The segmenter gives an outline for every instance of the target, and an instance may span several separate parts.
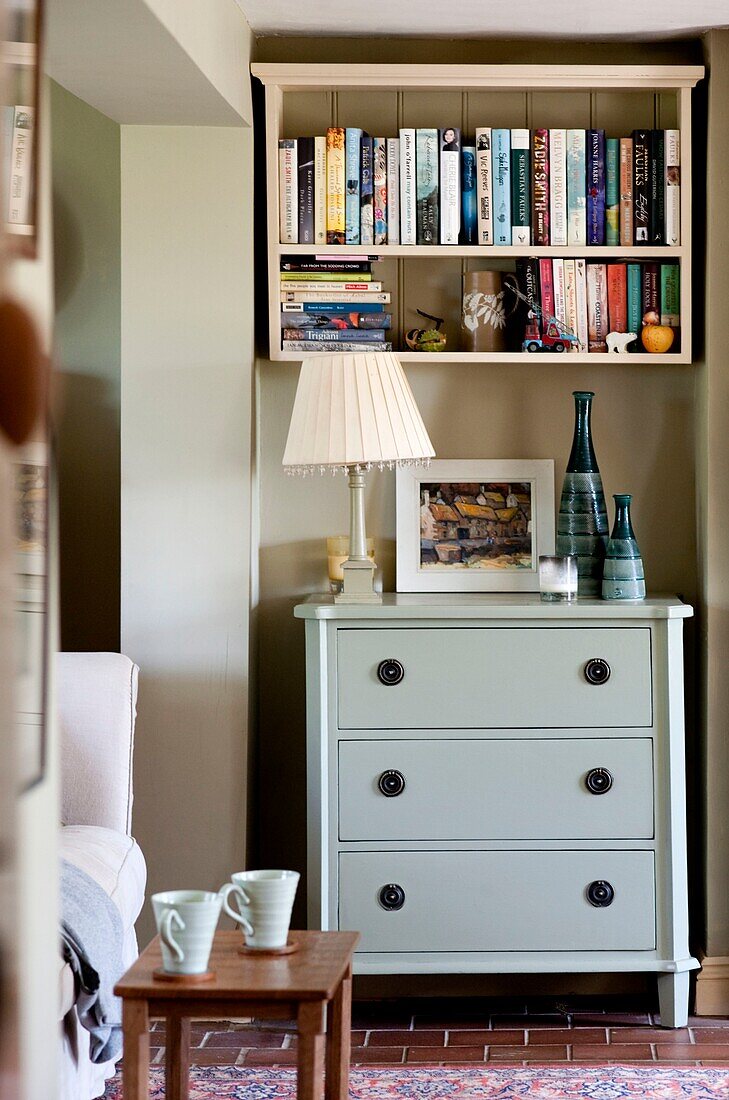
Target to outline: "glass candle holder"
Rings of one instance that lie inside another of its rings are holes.
[[[546,602],[569,602],[577,599],[578,578],[577,557],[572,555],[562,556],[552,556],[540,555],[539,560],[539,583],[541,599]]]
[[[343,579],[342,565],[349,557],[349,536],[327,536],[327,552],[329,584],[331,594],[339,594],[343,587]],[[373,538],[366,538],[367,557],[375,561],[375,544]]]

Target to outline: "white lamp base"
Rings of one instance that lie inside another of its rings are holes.
[[[374,575],[376,567],[375,563],[369,559],[361,561],[349,559],[342,563],[343,581],[342,592],[334,596],[335,602],[341,604],[382,604],[382,595],[374,590]]]

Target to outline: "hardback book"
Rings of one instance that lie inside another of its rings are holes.
[[[586,263],[585,258],[577,258],[575,262],[575,290],[577,321],[576,333],[579,343],[579,351],[588,352],[589,346]]]
[[[677,329],[680,325],[680,272],[678,263],[662,263],[660,275],[661,281],[660,312],[660,324]]]
[[[590,352],[603,352],[607,350],[606,340],[609,330],[607,286],[607,265],[603,263],[586,263],[587,281],[588,331],[588,348]]]
[[[587,245],[605,245],[605,188],[606,184],[605,165],[605,131],[600,129],[588,129],[586,135],[587,193]]]
[[[649,244],[650,220],[650,131],[644,130],[635,130],[632,135],[633,139],[633,245],[645,245]]]
[[[282,284],[294,282],[331,283],[335,284],[353,282],[365,284],[372,281],[372,274],[367,271],[356,270],[353,272],[332,270],[288,271],[284,270],[279,274]]]
[[[492,179],[493,201],[493,222],[494,244],[499,245],[511,245],[511,195],[510,172],[510,144],[511,134],[509,129],[495,128],[492,131]]]
[[[365,244],[374,244],[374,217],[373,140],[368,134],[363,134],[361,141],[360,213],[360,243]]]
[[[400,243],[400,143],[398,138],[386,138],[387,152],[387,243],[392,244]]]
[[[680,245],[680,131],[676,129],[667,129],[665,133],[665,243],[669,245]]]
[[[582,129],[567,129],[567,194],[568,216],[568,245],[586,245],[587,240],[586,223],[586,131]]]
[[[631,137],[620,138],[620,238],[619,242],[621,246],[630,247],[633,243],[633,141]]]
[[[576,261],[572,259],[564,259],[565,312],[565,325],[570,334],[578,337],[576,286]],[[577,346],[572,346],[571,351],[578,351]]]
[[[554,304],[554,315],[560,325],[564,326],[566,323],[566,297],[564,263],[563,258],[555,258],[552,262],[552,273]]]
[[[360,222],[361,150],[362,128],[347,127],[345,133],[345,167],[346,187],[345,208],[346,244],[360,244]]]
[[[460,178],[461,133],[458,127],[446,127],[438,131],[440,158],[440,244],[455,245],[459,243],[461,215]]]
[[[414,128],[404,128],[399,131],[400,159],[400,240],[403,245],[411,245],[416,244],[416,161],[415,144],[416,132]]]
[[[650,218],[649,239],[651,244],[661,245],[665,244],[665,131],[661,129],[655,129],[650,132]]]
[[[351,351],[372,352],[372,343],[360,342],[359,336],[357,340],[325,343],[313,340],[297,339],[283,339],[282,344],[282,351],[309,352],[334,352]],[[377,351],[392,351],[393,346],[391,342],[377,343]]]
[[[477,243],[483,245],[493,245],[492,185],[492,133],[490,127],[476,128],[476,162],[477,184]]]
[[[550,190],[550,241],[552,245],[564,246],[568,245],[567,210],[567,169],[566,164],[567,130],[560,128],[549,129],[549,168]]]
[[[339,298],[339,292],[355,292],[378,293],[382,291],[382,282],[355,281],[353,278],[349,281],[305,281],[303,279],[294,281],[282,280],[281,285],[281,292],[315,292],[332,296],[335,292]]]
[[[609,263],[607,270],[609,331],[623,333],[628,331],[627,324],[627,263]]]
[[[14,107],[10,105],[0,106],[0,147],[2,154],[1,169],[2,173],[3,187],[7,187],[9,183],[14,123]],[[6,204],[9,197],[3,189],[2,193]],[[281,180],[281,171],[278,179]],[[283,206],[280,202],[280,211]],[[279,163],[281,158],[279,151]]]
[[[439,196],[438,192],[439,166],[438,129],[420,128],[416,130],[416,202],[417,245],[434,245],[438,243],[439,233]]]
[[[660,319],[660,264],[652,261],[641,264],[641,308],[642,312],[641,319],[643,324],[659,323]]]
[[[376,314],[381,316],[384,312],[384,304],[380,301],[366,302],[354,300],[354,294],[351,301],[340,300],[335,302],[315,301],[293,302],[282,302],[281,308],[282,314],[296,313],[303,314],[348,314],[352,312],[359,314],[365,314],[370,316]],[[383,295],[379,297],[390,297]]]
[[[642,307],[641,268],[639,263],[627,263],[627,332],[640,333],[642,319]]]
[[[531,241],[530,160],[530,134],[528,129],[518,128],[511,130],[511,183],[512,245],[528,245]]]
[[[607,138],[606,143],[606,208],[605,212],[606,224],[606,245],[619,245],[620,239],[620,140],[616,138]]]
[[[280,241],[285,244],[298,243],[298,181],[297,158],[297,139],[280,139],[278,144],[279,152],[279,201],[280,223]]]
[[[299,289],[300,284],[293,290],[281,290],[280,295],[281,302],[293,305],[312,306],[316,308],[324,307],[331,311],[336,304],[344,309],[358,309],[362,311],[371,310],[375,307],[374,303],[390,303],[390,293],[370,289],[379,284],[364,284],[363,289],[343,291],[339,289],[343,284],[337,284],[336,290],[333,295],[331,291],[327,290],[308,291]],[[330,300],[336,295],[336,303]]]
[[[383,312],[330,312],[320,310],[316,313],[309,312],[303,313],[287,311],[282,311],[282,323],[288,329],[295,329],[299,330],[313,328],[327,330],[347,331],[353,329],[363,329],[367,330],[380,329],[385,330],[391,328],[391,314]]]
[[[540,290],[540,301],[541,311],[540,326],[543,334],[548,325],[555,317],[555,308],[552,259],[539,259]]]
[[[326,137],[317,135],[314,139],[314,239],[316,244],[326,244]]]
[[[478,244],[477,225],[477,197],[476,174],[476,150],[474,146],[462,147],[461,154],[461,187],[462,209],[462,242],[466,244]]]
[[[517,350],[521,350],[521,346],[524,339],[526,326],[529,320],[534,318],[539,325],[540,318],[541,298],[539,261],[535,258],[516,258],[515,284],[523,297],[517,298],[517,306],[513,313],[513,329],[515,334],[512,343]]]
[[[327,163],[327,244],[346,244],[345,201],[345,129],[341,127],[332,127],[327,130],[326,141]]]
[[[295,340],[300,339],[325,343],[336,343],[353,339],[351,330],[341,329],[337,330],[321,329],[314,327],[302,328],[283,328],[283,338],[287,340],[291,339]],[[371,329],[357,330],[356,336],[357,342],[372,344],[380,344],[386,340],[386,329]]]
[[[385,138],[373,138],[373,181],[374,245],[382,245],[387,243],[387,144]]]
[[[359,273],[363,272],[371,273],[371,261],[366,259],[350,260],[338,257],[319,260],[303,256],[283,254],[280,258],[280,272],[315,272],[319,274],[329,272],[344,273],[348,272]]]
[[[535,129],[532,134],[532,238],[535,245],[541,246],[550,244],[550,196],[549,131],[545,129]]]

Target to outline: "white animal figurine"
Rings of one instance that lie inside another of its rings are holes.
[[[629,344],[633,341],[637,339],[637,334],[630,332],[623,333],[615,332],[611,332],[606,336],[608,352],[614,352],[620,354],[625,353]]]

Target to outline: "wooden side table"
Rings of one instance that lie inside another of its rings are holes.
[[[123,999],[124,1056],[123,1061],[124,1100],[149,1100],[149,1015],[166,1017],[166,1095],[169,1100],[188,1100],[190,1018],[205,1017],[223,1019],[246,1015],[276,1019],[296,1019],[298,1027],[297,1083],[299,1100],[348,1100],[350,1049],[352,955],[360,935],[354,932],[291,932],[297,951],[285,956],[255,956],[240,954],[243,941],[240,931],[223,931],[216,934],[210,962],[214,977],[204,982],[158,980],[153,974],[161,965],[161,949],[156,937],[117,985],[115,992]]]

